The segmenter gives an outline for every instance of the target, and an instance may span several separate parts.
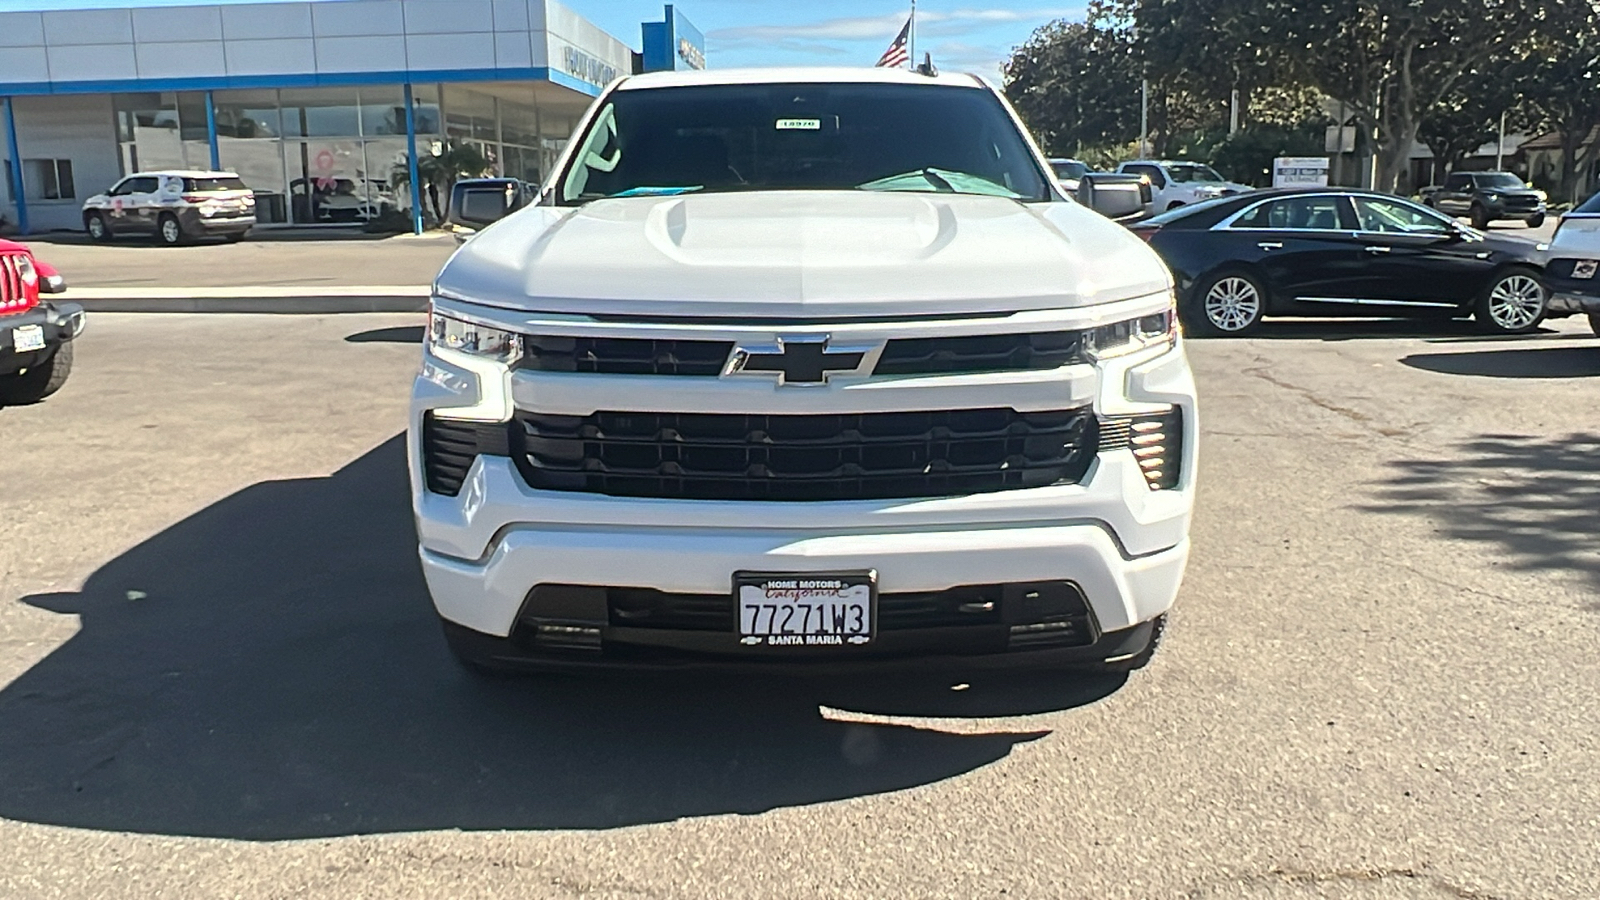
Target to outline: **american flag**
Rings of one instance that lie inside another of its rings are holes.
[[[906,65],[910,60],[908,46],[912,22],[909,18],[907,23],[894,41],[876,64],[876,67],[882,67],[897,68]]]

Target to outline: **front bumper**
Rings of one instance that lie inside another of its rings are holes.
[[[83,308],[77,303],[51,303],[45,302],[23,313],[0,317],[0,375],[8,375],[42,364],[51,358],[62,344],[79,336],[84,329],[86,320]],[[41,350],[18,353],[15,349],[15,330],[29,326],[42,327],[45,345]]]
[[[1104,416],[1178,406],[1186,418],[1181,477],[1176,489],[1152,491],[1131,450],[1104,450],[1079,484],[958,497],[810,503],[647,499],[533,490],[508,456],[478,456],[456,497],[427,491],[421,444],[423,415],[434,410],[486,422],[504,421],[516,407],[582,412],[611,404],[622,389],[641,410],[704,402],[735,408],[755,389],[771,404],[771,386],[684,393],[676,379],[633,378],[609,386],[603,376],[530,375],[457,354],[428,352],[413,394],[410,463],[422,566],[438,613],[450,626],[495,642],[494,656],[530,658],[524,632],[531,622],[555,620],[593,634],[595,647],[560,659],[582,665],[774,662],[774,653],[744,649],[732,631],[637,629],[612,621],[604,605],[582,611],[540,609],[534,587],[560,586],[644,589],[672,594],[731,598],[734,572],[822,573],[873,569],[881,596],[941,592],[964,587],[1069,582],[1081,592],[1089,624],[1080,646],[1045,650],[1011,645],[1005,629],[977,626],[884,633],[868,647],[825,651],[813,664],[951,656],[1000,663],[1098,654],[1149,635],[1144,626],[1172,608],[1184,574],[1197,454],[1193,381],[1182,349],[1022,378],[1003,394],[1019,411],[1033,404],[1091,404]],[[926,380],[780,394],[784,405],[896,403],[895,409],[933,408],[940,400],[959,407],[967,397],[993,398],[994,386],[983,377]]]

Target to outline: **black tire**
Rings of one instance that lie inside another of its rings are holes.
[[[1267,311],[1269,295],[1266,288],[1256,276],[1242,270],[1232,269],[1214,274],[1197,282],[1180,314],[1189,334],[1204,337],[1234,337],[1247,335],[1258,328]],[[1212,297],[1219,290],[1223,295]]]
[[[115,238],[109,224],[99,212],[91,212],[85,216],[84,222],[86,231],[92,240],[99,243],[108,243]]]
[[[164,212],[159,218],[155,236],[158,241],[167,246],[179,246],[187,242],[187,237],[180,222],[174,214]]]
[[[1143,651],[1129,658],[1102,663],[1103,670],[1109,673],[1130,673],[1146,668],[1151,662],[1159,649],[1166,627],[1168,616],[1164,614],[1152,621],[1153,629],[1149,643]]]
[[[65,341],[46,362],[32,367],[20,373],[0,377],[0,406],[28,405],[42,401],[60,390],[69,377],[73,362],[73,344]]]
[[[1600,336],[1600,313],[1592,313],[1587,316],[1590,325],[1596,336]]]
[[[1473,227],[1480,231],[1484,231],[1488,230],[1492,222],[1486,209],[1479,204],[1475,204],[1471,207],[1470,214],[1470,220]]]
[[[1171,211],[1182,208],[1187,205],[1181,201],[1173,201],[1167,206],[1166,210]]]
[[[1489,333],[1506,335],[1530,333],[1538,328],[1548,314],[1549,291],[1540,280],[1537,272],[1531,269],[1515,267],[1497,273],[1475,303],[1474,318],[1482,329]]]
[[[1526,220],[1526,223],[1529,228],[1536,229],[1541,227],[1546,221],[1546,215],[1543,213],[1538,213]]]

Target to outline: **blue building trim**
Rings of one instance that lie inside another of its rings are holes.
[[[408,153],[408,168],[410,187],[413,229],[414,234],[422,235],[424,227],[415,117],[415,110],[412,84],[408,82],[403,85],[403,100],[406,111],[406,125]]]
[[[603,88],[549,67],[428,70],[399,70],[367,72],[286,74],[281,75],[105,80],[100,81],[0,83],[0,95],[24,96],[142,92],[324,87],[408,83],[494,81],[547,81],[596,98]]]
[[[220,170],[221,164],[214,96],[211,91],[207,91],[205,97],[207,120],[207,126],[210,160],[210,170],[215,171]]]
[[[24,235],[30,234],[22,161],[19,148],[18,131],[15,120],[14,105],[11,97],[0,98],[0,103],[4,108],[4,117],[7,129],[11,176],[10,190],[17,213],[19,232]]]

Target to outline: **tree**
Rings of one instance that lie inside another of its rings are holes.
[[[1507,76],[1508,67],[1502,64],[1491,71],[1472,71],[1448,97],[1427,111],[1419,127],[1418,139],[1429,147],[1434,159],[1432,176],[1436,184],[1446,172],[1454,171],[1468,155],[1485,144],[1499,139],[1499,122],[1517,103],[1515,81]]]
[[[1578,204],[1578,173],[1595,162],[1597,148],[1588,140],[1600,123],[1600,18],[1587,0],[1548,0],[1540,31],[1524,64],[1518,69],[1516,81],[1539,126],[1558,132],[1561,142],[1561,165],[1557,199]]]
[[[1090,149],[1126,145],[1138,137],[1140,117],[1140,70],[1129,20],[1115,5],[1093,0],[1084,23],[1053,22],[1035,31],[1026,44],[1016,49],[1005,67],[1006,94],[1042,145],[1053,155],[1083,156]]]
[[[1378,154],[1378,189],[1395,191],[1428,112],[1451,97],[1463,80],[1483,61],[1512,60],[1544,16],[1542,5],[1587,0],[1321,0],[1314,5],[1287,0],[1263,0],[1255,5],[1264,36],[1285,50],[1288,69],[1302,81],[1343,102],[1372,137]]]
[[[481,177],[489,173],[492,167],[488,159],[476,145],[446,140],[436,153],[419,154],[417,164],[419,178],[437,221],[443,222],[445,217],[441,196],[448,197],[455,183],[460,179]],[[398,189],[409,187],[411,181],[409,156],[394,169],[392,180]]]

